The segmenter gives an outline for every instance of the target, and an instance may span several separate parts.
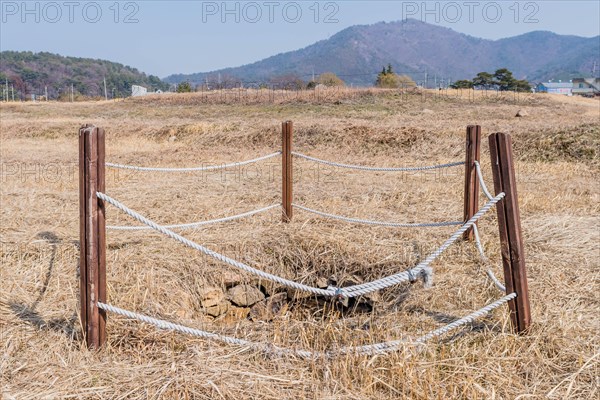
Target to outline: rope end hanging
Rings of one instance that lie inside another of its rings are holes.
[[[428,266],[424,266],[416,273],[411,269],[407,271],[408,275],[408,280],[412,285],[419,279],[421,279],[423,283],[424,288],[431,288],[433,283],[433,269]]]
[[[431,288],[433,284],[433,270],[430,266],[425,266],[419,273],[419,277],[422,279],[424,288]]]

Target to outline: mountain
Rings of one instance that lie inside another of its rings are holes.
[[[169,85],[162,81],[158,77],[144,74],[136,69],[121,64],[108,61],[85,58],[65,57],[55,54],[43,52],[38,53],[28,52],[2,51],[0,55],[0,82],[3,89],[7,79],[9,84],[9,96],[13,96],[11,87],[14,87],[15,98],[24,98],[31,94],[43,95],[47,87],[49,98],[54,99],[60,96],[70,97],[72,84],[75,95],[94,96],[104,96],[104,79],[106,79],[106,86],[109,97],[123,97],[131,94],[131,84],[146,86],[149,90],[162,89],[168,89]]]
[[[267,82],[277,76],[292,74],[308,81],[314,72],[334,72],[348,83],[359,85],[372,85],[378,72],[386,65],[392,64],[396,72],[409,75],[416,81],[424,81],[426,76],[429,86],[434,85],[434,79],[454,80],[471,78],[481,71],[493,72],[497,69],[505,67],[514,72],[515,78],[533,81],[552,79],[565,79],[590,75],[594,64],[600,60],[600,36],[589,38],[556,34],[551,32],[539,31],[499,40],[487,40],[460,33],[448,28],[410,19],[389,23],[382,22],[371,25],[356,25],[343,30],[329,38],[299,50],[279,54],[251,64],[203,73],[171,75],[164,80],[170,83],[189,81],[196,84],[219,79],[222,81],[240,79],[247,82]]]

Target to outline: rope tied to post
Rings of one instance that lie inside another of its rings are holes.
[[[347,303],[349,298],[365,295],[404,282],[414,283],[420,278],[426,288],[431,285],[433,271],[430,265],[453,243],[470,229],[474,232],[475,244],[483,260],[489,261],[484,253],[476,223],[488,210],[504,198],[498,211],[502,244],[508,246],[511,252],[522,253],[521,235],[512,158],[510,136],[503,134],[490,135],[490,148],[492,156],[495,187],[499,194],[492,196],[485,184],[479,162],[479,138],[466,161],[419,167],[372,167],[328,161],[291,151],[291,122],[285,122],[284,127],[284,144],[281,151],[245,161],[226,164],[187,168],[170,168],[142,167],[104,162],[104,131],[99,129],[83,142],[80,130],[80,160],[84,160],[81,170],[83,184],[80,190],[82,202],[82,221],[90,219],[91,225],[85,228],[85,233],[92,232],[90,241],[82,236],[82,249],[90,247],[89,264],[82,267],[82,282],[86,282],[85,274],[96,278],[86,281],[91,290],[89,295],[82,295],[82,318],[93,317],[93,322],[82,321],[83,325],[93,334],[93,341],[88,340],[88,346],[102,345],[103,338],[101,332],[103,328],[98,328],[98,309],[113,312],[167,329],[218,340],[233,344],[265,349],[274,354],[293,354],[303,357],[324,356],[328,357],[338,354],[376,354],[394,349],[407,341],[398,340],[362,346],[349,346],[321,352],[284,348],[208,333],[117,308],[105,302],[106,292],[105,286],[96,294],[93,289],[99,286],[97,276],[102,273],[104,252],[104,201],[110,204],[147,226],[112,226],[108,228],[126,230],[139,230],[152,229],[216,259],[246,272],[282,285],[339,300]],[[371,281],[346,287],[329,286],[325,289],[314,287],[266,272],[218,253],[173,232],[170,228],[187,228],[229,221],[253,215],[283,206],[285,219],[290,222],[292,215],[292,205],[310,213],[347,222],[390,227],[421,227],[461,225],[458,229],[432,253],[412,268]],[[366,220],[325,213],[292,203],[292,155],[329,166],[366,171],[386,172],[401,171],[421,171],[465,165],[471,189],[478,183],[488,200],[478,211],[477,195],[469,195],[470,207],[465,197],[465,222],[452,221],[438,222],[406,223]],[[281,204],[276,204],[240,214],[222,218],[185,224],[161,225],[137,213],[104,193],[104,166],[141,171],[176,172],[209,171],[242,166],[282,155],[284,199]],[[527,286],[524,264],[518,256],[513,260],[505,261],[505,278],[508,286],[515,289],[515,293],[511,293],[471,314],[417,338],[411,343],[421,343],[463,325],[505,303],[515,299],[510,305],[513,325],[518,332],[525,331],[530,322]],[[500,290],[507,290],[489,269],[487,273]],[[98,218],[98,223],[87,217],[94,213]],[[474,132],[479,135],[479,126]],[[477,180],[473,175],[474,168]]]

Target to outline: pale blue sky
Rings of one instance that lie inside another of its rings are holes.
[[[5,50],[47,51],[64,55],[107,59],[135,67],[145,72],[163,77],[173,73],[201,72],[253,62],[278,53],[297,49],[329,37],[348,26],[398,20],[410,17],[445,26],[473,36],[496,39],[538,30],[589,37],[600,35],[600,2],[596,1],[402,1],[257,1],[253,2],[191,1],[85,1],[69,0],[26,2],[1,0],[0,49]]]

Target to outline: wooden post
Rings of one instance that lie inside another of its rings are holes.
[[[292,208],[293,188],[293,176],[292,171],[293,167],[292,160],[292,145],[293,125],[292,121],[287,121],[282,123],[282,203],[283,207],[282,222],[289,222],[292,220],[293,212]]]
[[[79,130],[80,173],[80,284],[81,320],[87,347],[92,348],[100,348],[106,340],[105,326],[106,320],[106,313],[98,308],[96,302],[106,302],[105,237],[105,213],[104,202],[96,197],[96,191],[104,191],[105,186],[104,157],[105,152],[104,139],[104,130],[87,124]]]
[[[496,204],[497,211],[502,260],[507,294],[515,292],[518,296],[508,303],[511,314],[511,321],[515,332],[520,333],[524,332],[529,328],[531,321],[529,297],[519,210],[512,152],[512,140],[510,135],[503,133],[490,134],[489,139],[495,194],[505,192],[505,197]]]
[[[468,125],[466,133],[466,148],[465,171],[464,209],[464,222],[468,221],[478,211],[479,203],[479,192],[480,188],[475,167],[475,161],[479,162],[480,158],[481,128],[479,125]],[[471,226],[463,235],[463,239],[468,240],[473,240],[473,229]]]
[[[106,286],[106,232],[105,209],[105,203],[102,199],[97,199],[98,205],[98,301],[106,303],[107,299]],[[103,128],[97,128],[98,140],[97,186],[99,192],[106,193],[105,176],[105,133]],[[99,310],[99,347],[103,346],[106,342],[106,310]]]

